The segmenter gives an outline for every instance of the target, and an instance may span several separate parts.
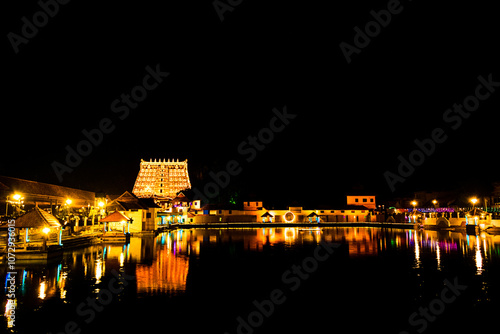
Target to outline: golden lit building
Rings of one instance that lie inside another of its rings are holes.
[[[173,161],[162,159],[164,160],[145,161],[141,159],[140,168],[132,193],[140,198],[149,198],[153,197],[160,198],[175,198],[177,193],[182,190],[190,189],[191,187],[187,166],[187,159],[181,162],[172,160]]]
[[[376,209],[376,205],[375,196],[347,196],[347,205],[351,205],[362,206],[366,207],[368,209]]]

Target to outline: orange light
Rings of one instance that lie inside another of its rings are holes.
[[[283,217],[285,221],[285,222],[290,223],[294,221],[295,220],[295,216],[293,212],[289,211],[283,216]],[[287,219],[287,215],[289,218],[290,219]],[[291,216],[291,220],[290,217],[290,215]]]

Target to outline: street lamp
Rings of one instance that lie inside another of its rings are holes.
[[[73,201],[69,198],[67,198],[63,209],[63,218],[66,219],[67,223],[71,222],[70,221],[71,209],[70,205],[71,205]],[[73,226],[71,226],[70,229],[70,234],[72,234],[73,230]]]
[[[48,227],[46,227],[42,229],[42,231],[45,235],[43,237],[43,242],[42,249],[44,252],[47,248],[48,234],[50,232],[50,228]]]
[[[13,196],[7,196],[6,205],[6,210],[5,215],[8,216],[8,208],[9,198],[12,197],[13,200],[16,200],[20,210],[21,201],[23,198],[22,194],[16,193],[12,195]]]
[[[416,224],[416,214],[415,212],[417,203],[415,200],[411,202],[411,203],[413,207],[413,215],[414,221]]]
[[[475,206],[475,205],[478,201],[478,199],[474,197],[475,198],[471,198],[470,201],[471,202],[473,203],[473,210]]]

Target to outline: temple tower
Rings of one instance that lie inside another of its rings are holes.
[[[182,190],[191,188],[189,176],[187,168],[187,159],[181,162],[168,159],[167,161],[164,159],[156,160],[145,161],[141,159],[140,168],[132,193],[140,198],[148,198],[152,197],[161,198],[175,198],[177,193]]]

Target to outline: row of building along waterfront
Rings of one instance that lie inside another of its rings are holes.
[[[303,208],[299,204],[279,209],[269,208],[260,200],[245,201],[239,205],[202,204],[200,199],[189,198],[191,185],[188,170],[187,161],[161,160],[141,160],[139,172],[132,192],[126,191],[118,195],[111,195],[4,176],[0,176],[0,216],[5,223],[8,218],[22,217],[36,208],[49,214],[52,223],[46,223],[45,213],[39,212],[34,216],[41,221],[40,228],[53,228],[55,218],[60,224],[60,228],[65,234],[101,232],[116,230],[133,234],[150,233],[173,225],[182,224],[204,225],[226,223],[290,223],[381,222],[392,221],[404,223],[414,223],[423,218],[463,218],[468,208],[451,207],[452,201],[442,195],[439,203],[435,198],[436,194],[420,194],[417,200],[400,200],[390,204],[391,206],[377,205],[375,196],[371,194],[346,196],[345,204],[329,207]],[[484,215],[500,215],[500,197],[482,201],[490,206],[484,209]],[[35,225],[27,223],[26,228],[36,229]]]

